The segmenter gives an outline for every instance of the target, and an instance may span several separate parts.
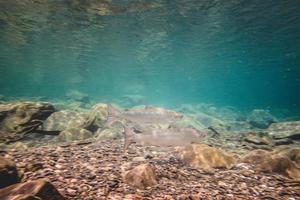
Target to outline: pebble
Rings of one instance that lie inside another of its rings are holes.
[[[161,152],[152,147],[131,146],[130,153],[125,155],[121,153],[122,146],[118,140],[93,144],[69,145],[56,147],[30,148],[25,152],[20,151],[8,152],[7,156],[14,158],[20,168],[25,168],[28,162],[33,163],[38,163],[37,166],[43,166],[38,170],[34,170],[25,172],[23,181],[36,179],[40,177],[44,177],[50,180],[57,188],[60,192],[71,199],[95,200],[108,199],[126,199],[130,200],[137,199],[159,199],[164,200],[187,199],[191,200],[206,199],[220,199],[225,198],[233,199],[237,193],[240,199],[254,199],[262,195],[268,195],[280,199],[298,199],[299,189],[297,186],[291,187],[285,187],[285,179],[281,179],[275,176],[267,176],[263,174],[257,174],[252,170],[242,165],[230,170],[217,169],[209,170],[194,169],[184,164],[177,157],[172,148],[167,152]],[[122,182],[122,172],[134,167],[144,161],[149,162],[155,166],[155,171],[159,179],[159,184],[144,190],[139,190]],[[273,193],[283,187],[287,190],[280,194]],[[143,155],[143,152],[151,152],[150,156]]]

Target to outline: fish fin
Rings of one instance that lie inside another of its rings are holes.
[[[126,151],[133,142],[134,144],[133,135],[131,128],[124,126],[124,133],[123,131],[124,137],[124,145],[123,150],[125,154]]]
[[[108,104],[108,111],[110,116],[119,116],[121,113],[121,111],[116,108],[111,104]]]

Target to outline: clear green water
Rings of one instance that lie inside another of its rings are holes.
[[[300,114],[300,0],[268,0],[264,1],[232,0],[227,1],[213,0],[159,0],[155,1],[135,0],[118,1],[114,0],[21,0],[0,0],[0,94],[7,96],[25,97],[46,96],[52,98],[61,98],[69,91],[77,90],[87,94],[96,101],[112,101],[121,98],[125,95],[137,95],[145,97],[146,103],[171,107],[183,104],[211,103],[220,106],[230,105],[242,109],[266,108],[272,110],[285,110],[291,115]]]

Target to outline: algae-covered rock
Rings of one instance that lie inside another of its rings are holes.
[[[75,128],[72,128],[65,130],[61,132],[58,136],[58,139],[59,141],[68,142],[76,140],[84,140],[92,137],[93,135],[93,133],[85,129]]]
[[[300,121],[292,121],[290,122],[283,122],[275,123],[271,124],[267,130],[267,131],[273,138],[277,139],[286,138],[290,138],[296,140],[300,140]]]
[[[44,120],[48,118],[55,110],[54,106],[49,103],[41,102],[18,102],[16,103],[0,104],[0,141],[13,141],[23,137],[23,135],[27,133],[32,132],[38,128],[42,124]]]
[[[270,137],[267,133],[259,132],[258,133],[254,132],[249,132],[251,133],[247,133],[244,138],[244,141],[255,144],[256,145],[268,145],[273,146],[275,143],[272,138],[273,137]]]
[[[15,184],[0,190],[0,199],[7,200],[63,200],[65,199],[51,183],[45,180],[41,179],[39,180],[26,182],[24,183]]]
[[[0,188],[3,188],[16,183],[20,181],[20,177],[16,166],[14,162],[10,160],[0,156]],[[1,191],[0,193],[1,194]],[[1,198],[1,195],[0,196]]]
[[[277,121],[277,119],[267,110],[260,109],[256,109],[252,111],[247,118],[248,123],[252,125],[255,128],[264,129],[268,128],[269,125]]]
[[[104,129],[98,129],[95,134],[97,140],[108,139],[113,139],[122,138],[123,136],[123,130],[118,129],[114,128],[106,128]]]
[[[86,113],[78,112],[67,110],[63,110],[54,113],[50,115],[46,121],[44,122],[43,127],[42,129],[46,131],[61,131],[72,128],[82,128],[85,126],[86,120],[88,115]]]
[[[55,111],[54,107],[50,104],[49,103],[37,102],[18,102],[20,103],[16,103],[2,104],[0,106],[1,126],[1,131],[5,131],[19,133],[28,131],[33,129],[40,124],[34,122],[36,122],[41,121],[47,119],[47,117]]]
[[[155,174],[155,172],[151,164],[147,163],[146,164],[142,164],[138,166],[131,170],[123,172],[123,181],[128,184],[140,189],[144,189],[147,187],[152,186],[157,184],[157,178]]]
[[[124,122],[121,121],[123,120],[117,120],[113,122],[108,126],[103,129],[99,128],[94,134],[97,140],[108,139],[112,139],[123,138],[124,128]]]
[[[100,128],[101,128],[105,127],[105,123],[107,122],[109,114],[109,105],[107,104],[99,103],[92,107],[92,109],[89,114],[86,121],[85,120],[85,125],[87,129],[92,131],[93,132]]]
[[[187,146],[186,146],[182,153],[180,153],[181,158],[187,163],[192,166],[201,168],[205,169],[216,168],[225,168],[229,169],[233,167],[234,166],[236,162],[235,158],[231,155],[219,149],[212,147],[209,146],[205,144],[192,144]]]

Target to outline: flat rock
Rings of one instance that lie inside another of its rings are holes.
[[[205,144],[193,144],[186,146],[182,153],[180,153],[180,155],[183,161],[194,167],[203,168],[203,169],[220,168],[225,168],[229,169],[229,168],[233,167],[236,162],[235,158],[231,155],[217,148],[211,147]]]
[[[256,145],[271,145],[271,146],[275,144],[275,143],[272,138],[273,137],[270,137],[267,133],[263,133],[249,132],[251,133],[247,133],[244,138],[244,141],[255,144]]]
[[[299,140],[300,138],[300,121],[292,121],[290,122],[283,122],[275,123],[271,124],[269,128],[267,130],[270,135],[275,139],[288,138],[295,140]]]
[[[0,199],[3,200],[63,200],[65,199],[50,182],[41,179],[36,181],[31,181],[23,183],[15,184],[0,190]]]

